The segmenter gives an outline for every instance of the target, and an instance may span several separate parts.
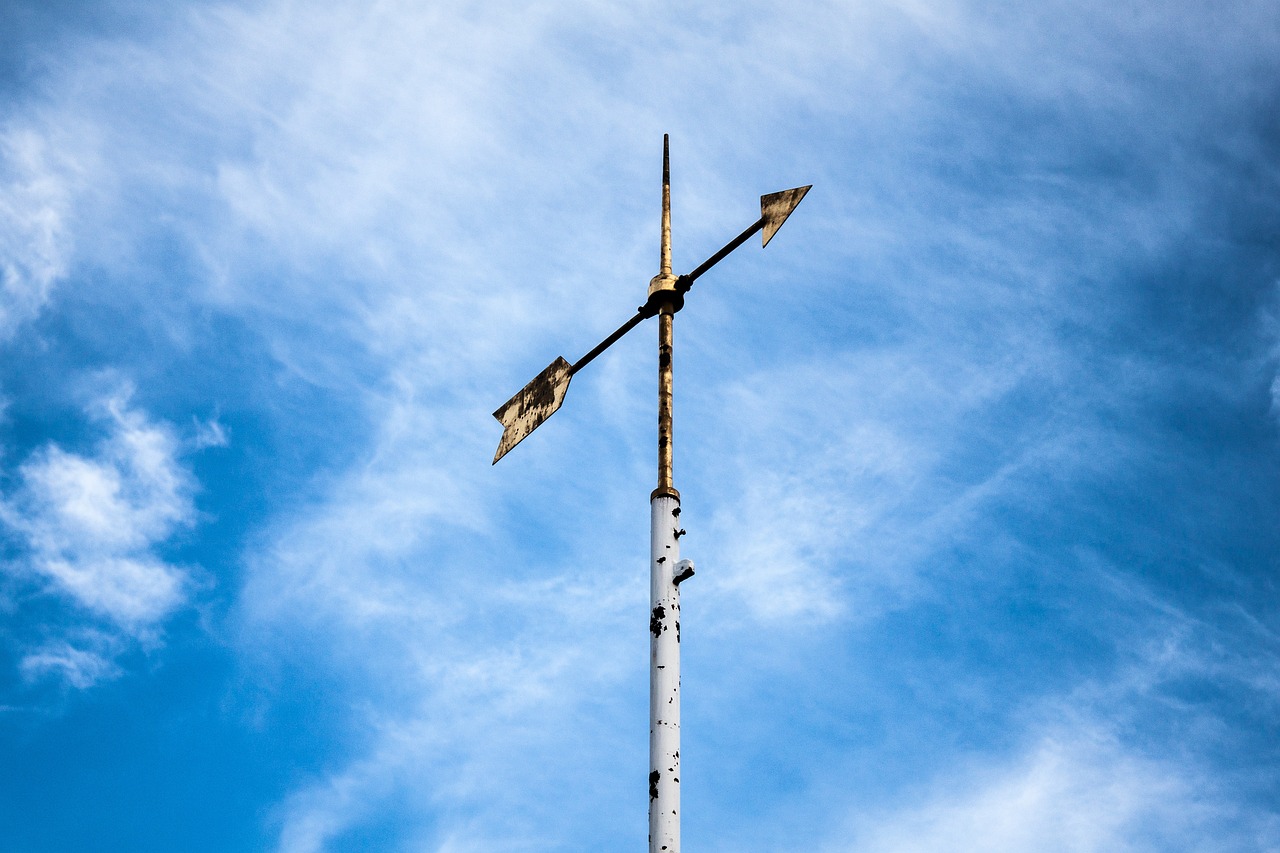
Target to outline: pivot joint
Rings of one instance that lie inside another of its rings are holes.
[[[649,283],[648,294],[646,303],[640,310],[648,316],[654,316],[659,313],[664,306],[671,305],[672,314],[682,309],[684,304],[684,293],[688,290],[679,287],[680,279],[676,276],[668,272],[654,276]]]

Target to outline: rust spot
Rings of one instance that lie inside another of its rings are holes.
[[[650,629],[655,638],[660,636],[665,627],[663,623],[666,614],[663,605],[658,605],[652,609]]]
[[[658,558],[656,562],[660,564],[664,562],[665,562],[666,558],[667,557],[663,556]]]
[[[657,770],[653,770],[649,775],[649,795],[651,800],[656,799],[658,795],[658,782],[660,778],[660,772]]]
[[[672,515],[677,518],[680,516],[681,510],[680,506],[676,506],[672,511]]]

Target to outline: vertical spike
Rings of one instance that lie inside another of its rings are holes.
[[[660,264],[660,272],[664,275],[671,275],[672,270],[671,259],[670,185],[669,162],[669,136],[664,133],[663,170],[661,245]]]

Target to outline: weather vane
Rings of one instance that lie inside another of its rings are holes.
[[[560,408],[572,376],[645,319],[659,317],[658,472],[657,487],[651,494],[650,626],[649,853],[680,853],[680,584],[694,574],[693,561],[679,559],[679,539],[685,532],[680,526],[680,497],[673,483],[673,321],[694,281],[756,233],[762,231],[762,247],[768,243],[812,185],[761,196],[761,218],[691,272],[680,276],[672,275],[670,207],[669,138],[664,133],[660,271],[649,283],[647,300],[628,321],[572,365],[560,356],[493,414],[505,427],[493,460],[494,464]]]

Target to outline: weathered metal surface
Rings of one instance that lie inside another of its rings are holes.
[[[766,195],[761,197],[761,219],[763,223],[763,237],[762,246],[766,246],[773,236],[804,197],[812,185],[786,190]]]
[[[658,380],[658,482],[655,494],[674,493],[673,476],[673,330],[674,310],[669,304],[662,308],[659,317]]]
[[[649,283],[647,304],[661,304],[661,301],[669,301],[677,299],[683,304],[683,294],[678,288],[679,278],[669,273],[662,273],[653,277]]]
[[[650,312],[651,315],[660,311],[664,305],[671,304],[677,312],[683,305],[685,292],[678,288],[678,278],[672,274],[671,247],[671,209],[669,155],[669,137],[664,133],[660,257],[660,271],[649,283],[646,304],[641,310]]]
[[[504,425],[504,431],[493,460],[494,464],[555,412],[562,405],[574,368],[562,357],[558,358],[494,413],[494,417]]]
[[[670,276],[672,272],[671,259],[671,217],[670,189],[669,146],[669,135],[664,133],[663,154],[662,206],[660,253],[660,274],[664,276]]]
[[[651,499],[651,545],[650,678],[649,845],[650,853],[679,853],[680,847],[680,582],[692,575],[692,563],[680,559],[677,533],[680,508],[679,497],[671,495],[657,495]]]

